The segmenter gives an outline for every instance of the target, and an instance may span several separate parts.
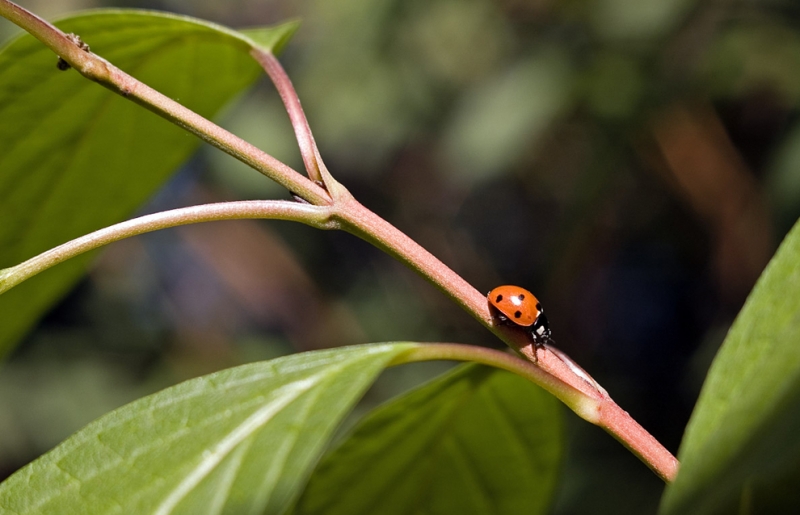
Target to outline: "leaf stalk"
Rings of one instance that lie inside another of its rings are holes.
[[[118,223],[80,237],[53,248],[15,266],[0,270],[0,294],[33,276],[68,259],[116,241],[138,235],[162,229],[195,223],[212,221],[244,219],[274,219],[296,221],[321,229],[332,229],[337,227],[337,223],[331,218],[331,210],[327,207],[288,201],[241,201],[206,204],[170,210],[147,215]]]

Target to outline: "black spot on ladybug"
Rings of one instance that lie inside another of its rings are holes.
[[[522,313],[520,312],[522,311],[517,311],[514,313],[514,317],[516,318],[520,318]]]
[[[502,295],[498,295],[496,298],[496,302],[498,303],[502,301],[503,297]]]
[[[520,294],[518,297],[520,301],[523,301],[525,297],[525,295],[524,294]]]

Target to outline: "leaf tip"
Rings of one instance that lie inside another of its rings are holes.
[[[243,29],[239,31],[251,42],[251,45],[261,50],[270,52],[278,56],[298,29],[301,23],[300,19],[291,19],[276,25]]]

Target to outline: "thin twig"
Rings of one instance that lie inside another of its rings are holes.
[[[245,219],[273,219],[297,221],[317,228],[328,229],[336,228],[337,223],[330,219],[330,208],[289,201],[262,201],[226,202],[200,205],[160,212],[128,220],[99,230],[75,239],[51,249],[13,267],[0,270],[0,294],[29,278],[49,268],[78,255],[122,239],[162,229],[195,223],[211,221]]]
[[[315,181],[322,182],[323,178],[320,172],[319,157],[317,146],[299,99],[290,79],[280,63],[272,53],[256,47],[252,49],[250,53],[254,58],[265,70],[276,87],[286,109],[293,127],[304,164],[309,177]]]
[[[350,198],[349,192],[331,175],[323,161],[298,96],[291,81],[280,62],[272,53],[256,47],[251,49],[251,54],[267,73],[273,82],[280,95],[288,114],[295,133],[307,173],[312,180],[323,185],[335,202]]]

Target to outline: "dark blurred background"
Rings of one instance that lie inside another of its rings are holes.
[[[546,308],[557,344],[603,384],[617,401],[674,453],[711,360],[757,277],[800,212],[800,7],[792,1],[490,0],[193,0],[135,1],[39,0],[20,3],[47,18],[89,7],[143,7],[188,14],[234,27],[268,24],[299,16],[304,22],[282,58],[298,90],[328,167],[361,201],[421,243],[483,292],[506,282],[534,290]],[[128,401],[190,377],[246,362],[310,349],[387,340],[451,341],[496,346],[498,341],[432,287],[381,252],[347,234],[317,231],[298,224],[248,221],[197,225],[139,237],[109,246],[79,286],[46,316],[3,366],[0,375],[0,478],[8,475],[92,419]],[[663,484],[611,437],[568,413],[569,447],[555,513],[646,513],[655,511]],[[191,160],[143,211],[235,198],[286,198],[286,191],[218,151],[206,148]],[[298,169],[303,168],[290,127],[274,88],[265,80],[227,109],[220,123]],[[366,398],[367,406],[421,381],[443,367],[430,365],[390,371]],[[16,30],[2,21],[0,35],[7,40]]]

